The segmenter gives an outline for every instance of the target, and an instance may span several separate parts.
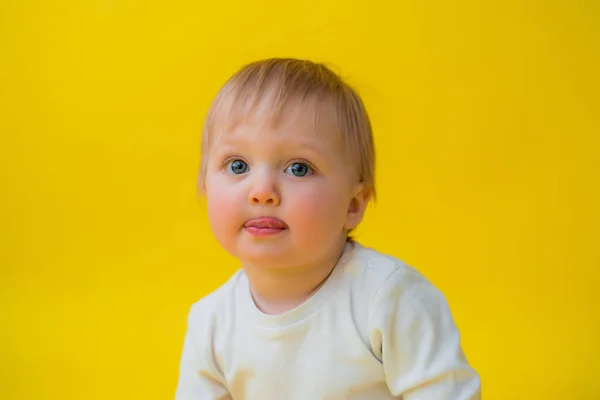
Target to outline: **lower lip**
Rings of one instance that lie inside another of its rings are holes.
[[[258,237],[271,236],[276,235],[284,231],[286,229],[270,228],[246,227],[245,227],[245,229],[250,235]]]

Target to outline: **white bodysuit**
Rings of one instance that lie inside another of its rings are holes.
[[[481,398],[479,376],[468,363],[461,348],[460,337],[444,296],[418,272],[401,261],[355,243],[348,243],[332,274],[314,295],[298,307],[280,315],[266,315],[257,309],[251,295],[247,276],[240,270],[218,289],[193,305],[190,312],[180,365],[180,373],[175,400],[212,400],[223,399],[246,400],[377,400],[402,398],[406,400],[475,400]]]

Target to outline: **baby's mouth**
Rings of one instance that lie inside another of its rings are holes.
[[[262,217],[258,218],[255,218],[248,221],[244,224],[244,227],[247,232],[254,236],[268,236],[277,234],[282,232],[288,228],[287,224],[281,220],[273,217]]]

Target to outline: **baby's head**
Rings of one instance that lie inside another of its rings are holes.
[[[206,119],[202,140],[202,158],[198,188],[206,196],[210,224],[217,240],[231,254],[244,262],[267,267],[309,266],[335,254],[348,239],[348,233],[360,223],[369,200],[375,196],[374,169],[375,155],[370,121],[359,95],[337,75],[323,65],[296,59],[268,59],[247,65],[227,81],[214,100]]]

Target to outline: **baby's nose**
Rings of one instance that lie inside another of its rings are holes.
[[[261,178],[252,188],[249,194],[249,202],[253,205],[267,205],[278,206],[280,203],[280,195],[276,187],[275,182],[271,179],[265,178]]]

